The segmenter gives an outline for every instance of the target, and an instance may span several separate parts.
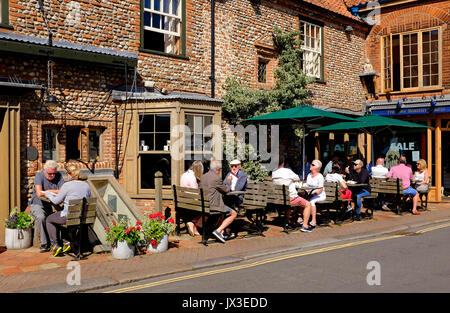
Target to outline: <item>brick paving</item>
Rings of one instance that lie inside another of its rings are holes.
[[[238,257],[242,255],[291,247],[301,243],[320,241],[328,238],[343,239],[355,236],[403,228],[409,225],[417,225],[450,220],[450,203],[432,204],[428,210],[416,217],[407,212],[400,216],[390,212],[376,211],[372,220],[364,220],[360,222],[349,222],[338,225],[330,224],[330,226],[316,228],[313,233],[306,234],[297,231],[287,234],[281,232],[282,228],[278,226],[269,224],[269,229],[264,232],[265,237],[244,237],[239,234],[238,238],[223,244],[213,241],[207,246],[200,245],[201,237],[191,237],[186,234],[170,237],[169,251],[163,253],[139,255],[129,260],[114,260],[109,253],[92,254],[85,260],[80,261],[81,267],[82,282],[94,281],[99,278],[102,284],[116,284],[171,273],[186,271],[193,268],[193,264],[210,260],[231,257]],[[0,292],[14,292],[61,284],[65,284],[67,275],[70,269],[66,269],[67,264],[73,259],[69,256],[54,257],[49,253],[40,253],[38,248],[33,247],[21,250],[7,250],[0,242]],[[83,290],[83,285],[76,290]]]

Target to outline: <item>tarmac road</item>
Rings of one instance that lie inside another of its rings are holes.
[[[128,285],[123,285],[92,292],[136,293],[265,293],[342,292],[346,293],[387,292],[415,293],[419,292],[450,293],[450,245],[447,240],[450,236],[450,222],[425,227],[411,229],[406,232],[389,235],[384,235],[347,242],[337,242],[320,247],[306,248],[282,254],[274,255],[226,266],[155,278]]]

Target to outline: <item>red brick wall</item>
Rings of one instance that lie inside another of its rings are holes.
[[[422,1],[419,3],[412,3],[408,5],[395,6],[381,10],[382,12],[379,25],[375,25],[370,32],[366,42],[366,52],[376,72],[382,74],[381,45],[381,36],[394,33],[418,30],[438,26],[442,26],[443,33],[442,34],[443,41],[442,62],[443,69],[442,74],[443,94],[449,94],[450,84],[450,31],[447,26],[450,21],[450,1]],[[430,91],[421,91],[405,93],[391,94],[392,99],[407,97],[429,96],[442,93],[439,89]],[[381,93],[381,87],[382,81],[381,76],[377,80],[377,93]],[[387,95],[381,94],[379,99],[385,99]]]

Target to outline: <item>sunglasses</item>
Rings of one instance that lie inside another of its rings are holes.
[[[318,167],[318,165],[316,164],[311,164],[311,166]]]
[[[47,172],[47,175],[56,175],[56,172],[51,173]]]
[[[231,165],[232,169],[233,167],[237,167],[241,165]]]

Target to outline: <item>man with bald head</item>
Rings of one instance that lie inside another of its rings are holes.
[[[372,167],[372,172],[371,174],[372,178],[386,178],[389,171],[384,165],[384,158],[378,158],[376,162],[376,166],[374,167]]]

